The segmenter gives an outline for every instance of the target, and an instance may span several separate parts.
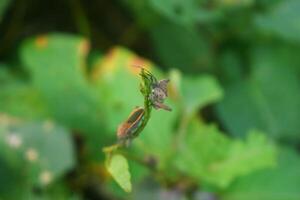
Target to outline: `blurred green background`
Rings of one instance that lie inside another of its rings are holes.
[[[0,200],[21,199],[28,200],[37,199],[142,200],[300,200],[300,194],[300,4],[297,0],[61,0],[0,0]],[[174,111],[153,110],[148,124],[139,137],[133,141],[130,147],[121,151],[128,161],[129,173],[125,162],[121,162],[118,181],[122,187],[132,184],[132,191],[128,194],[115,182],[105,167],[105,155],[101,149],[116,142],[116,132],[118,125],[124,121],[135,106],[143,106],[143,97],[139,90],[140,78],[134,64],[146,67],[159,78],[170,78],[169,97],[166,103],[172,107]]]

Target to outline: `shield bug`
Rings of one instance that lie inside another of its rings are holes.
[[[145,111],[144,108],[140,107],[137,107],[132,111],[126,121],[119,125],[117,132],[118,139],[121,141],[122,141],[133,138],[136,135],[133,135],[142,123],[142,122],[144,118]]]

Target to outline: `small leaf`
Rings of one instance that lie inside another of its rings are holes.
[[[222,89],[214,77],[206,75],[199,77],[196,78],[192,77],[187,77],[183,78],[182,83],[182,95],[185,106],[186,105],[188,112],[194,112],[210,103],[213,103],[221,99],[223,95],[223,91]]]
[[[131,192],[132,188],[131,181],[131,177],[127,160],[125,157],[119,154],[114,154],[108,161],[106,165],[107,168],[110,173],[117,183],[127,192]]]

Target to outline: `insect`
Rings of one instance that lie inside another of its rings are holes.
[[[171,111],[171,108],[164,104],[163,104],[165,99],[168,97],[167,88],[167,84],[169,83],[169,79],[163,79],[153,84],[152,87],[151,93],[149,96],[150,99],[153,104],[153,107],[156,109],[163,109],[169,111]]]
[[[117,136],[119,140],[123,140],[124,141],[130,138],[140,125],[142,122],[144,118],[145,111],[144,108],[140,107],[137,107],[132,111],[126,121],[119,125],[117,132]]]
[[[139,135],[139,133],[143,130],[147,123],[150,117],[151,108],[153,107],[156,109],[163,109],[171,112],[171,108],[164,104],[164,100],[168,97],[167,89],[167,85],[170,81],[168,79],[164,79],[159,81],[147,70],[142,67],[140,75],[143,81],[141,85],[141,91],[145,98],[145,107],[137,107],[131,112],[126,121],[119,125],[117,132],[117,136],[120,143],[123,144],[129,145],[130,141]]]
[[[144,68],[140,67],[144,72],[145,74],[142,73],[141,76],[145,79],[149,81],[151,86],[151,91],[149,95],[149,99],[152,103],[152,106],[156,109],[163,109],[169,111],[173,110],[168,106],[164,104],[164,100],[168,97],[167,86],[170,80],[168,79],[163,79],[159,81],[156,78],[153,74]]]

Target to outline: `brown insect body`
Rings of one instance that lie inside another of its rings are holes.
[[[144,108],[140,107],[136,108],[130,113],[130,114],[126,121],[120,125],[119,126],[117,131],[117,135],[119,139],[123,139],[130,138],[131,135],[132,137],[132,134],[139,126],[142,121],[145,112]]]

